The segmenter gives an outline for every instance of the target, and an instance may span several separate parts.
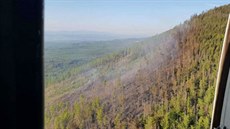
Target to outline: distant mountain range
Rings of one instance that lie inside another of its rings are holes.
[[[118,39],[136,38],[141,38],[145,36],[137,35],[127,35],[117,34],[106,32],[87,31],[86,31],[46,31],[45,34],[45,41],[64,41],[69,40],[82,42],[80,41],[102,41]]]

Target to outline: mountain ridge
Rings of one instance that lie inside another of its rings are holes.
[[[84,41],[103,41],[119,39],[137,38],[144,38],[148,36],[139,35],[135,35],[119,34],[109,32],[105,32],[89,31],[46,31],[45,34],[45,41],[64,41],[69,40],[81,42]]]

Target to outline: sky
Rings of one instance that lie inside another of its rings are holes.
[[[165,31],[172,28],[190,18],[192,15],[197,14],[222,5],[229,4],[229,0],[45,0],[45,32],[50,31],[85,31],[104,32],[108,32],[118,34],[128,35],[151,36]]]

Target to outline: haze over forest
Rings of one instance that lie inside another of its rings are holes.
[[[174,1],[168,0],[164,2],[156,1],[148,1],[140,2],[135,0],[119,1],[113,1],[109,2],[103,1],[94,2],[90,1],[70,1],[47,0],[46,4],[47,12],[46,17],[45,56],[45,129],[164,129],[204,129],[209,128],[211,118],[212,108],[218,63],[228,16],[230,12],[230,5],[225,1],[219,2],[213,0],[208,3],[204,2],[192,2]],[[178,5],[186,5],[185,8]],[[62,20],[57,18],[62,16]]]

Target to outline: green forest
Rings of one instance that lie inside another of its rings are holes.
[[[163,33],[147,38],[122,41],[118,42],[128,42],[128,44],[111,49],[114,46],[105,45],[109,50],[102,53],[93,53],[94,58],[88,58],[75,64],[69,63],[76,58],[72,53],[70,57],[67,52],[60,53],[63,57],[50,53],[50,51],[45,52],[45,70],[46,74],[45,79],[46,83],[45,92],[45,128],[48,129],[208,129],[210,126],[214,94],[216,80],[219,60],[227,21],[230,10],[230,5],[225,5],[202,13],[193,15],[190,19],[179,25]],[[63,66],[53,64],[57,62],[61,62]],[[82,60],[84,58],[78,57]]]

